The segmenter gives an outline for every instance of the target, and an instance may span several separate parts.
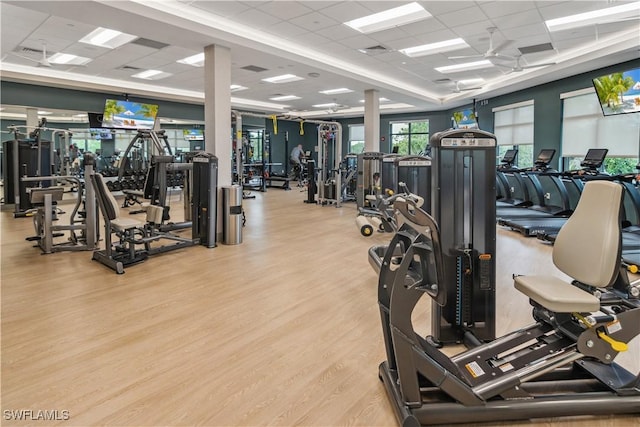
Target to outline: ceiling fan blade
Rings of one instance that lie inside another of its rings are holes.
[[[471,55],[457,56],[453,56],[447,58],[451,60],[454,59],[464,59],[477,58],[481,58],[485,56],[481,54],[477,54],[479,55]]]
[[[502,43],[495,47],[487,51],[489,52],[486,53],[496,53],[510,45],[514,43],[514,41],[512,40],[506,40],[502,42]]]

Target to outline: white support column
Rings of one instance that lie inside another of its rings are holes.
[[[379,102],[379,96],[377,90],[370,89],[365,91],[365,107],[364,126],[365,148],[365,152],[380,152],[380,125]]]
[[[221,241],[223,227],[222,222],[223,215],[222,210],[222,194],[221,187],[232,185],[232,169],[231,106],[231,94],[230,90],[231,78],[231,62],[230,49],[226,47],[217,45],[210,45],[205,47],[205,110],[205,148],[207,152],[215,154],[218,159],[218,199],[217,227],[218,233],[217,240]]]
[[[30,127],[34,127],[38,126],[39,119],[38,116],[38,109],[36,108],[26,108],[26,126]],[[28,132],[30,132],[34,129],[28,129]]]

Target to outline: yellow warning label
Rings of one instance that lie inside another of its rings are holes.
[[[478,363],[474,361],[469,363],[465,365],[465,367],[470,373],[473,377],[473,378],[477,378],[485,374],[485,373]]]

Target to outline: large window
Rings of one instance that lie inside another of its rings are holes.
[[[400,154],[409,155],[417,155],[424,154],[427,150],[429,139],[429,124],[428,120],[421,120],[419,121],[392,122],[390,126],[390,130],[392,147]]]
[[[497,107],[492,110],[494,114],[494,133],[496,137],[498,146],[497,161],[498,163],[506,150],[514,148],[518,149],[517,164],[521,169],[533,166],[534,117],[534,102],[531,100],[520,103]]]
[[[562,155],[565,169],[580,169],[580,163],[589,149],[594,148],[608,148],[608,154],[603,166],[605,171],[613,175],[634,172],[638,159],[640,131],[640,114],[625,114],[614,116],[603,116],[597,95],[591,87],[587,89],[561,94],[563,102],[562,137]]]
[[[363,152],[365,147],[364,128],[364,124],[355,124],[353,125],[349,125],[349,153],[354,153],[358,154]]]

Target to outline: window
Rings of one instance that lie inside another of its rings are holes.
[[[426,152],[429,140],[429,124],[428,120],[419,120],[421,121],[391,122],[390,129],[392,147],[398,147],[397,153],[407,155],[419,155]]]
[[[511,148],[518,149],[517,164],[520,168],[533,167],[534,114],[534,102],[531,100],[520,103],[497,107],[492,110],[494,114],[494,133],[496,137],[498,146],[498,156],[497,161],[498,163],[506,150]]]
[[[357,124],[355,125],[349,125],[349,153],[363,153],[365,145],[364,130],[364,124]]]
[[[603,116],[597,95],[592,88],[561,94],[563,102],[562,135],[562,156],[564,160],[564,167],[569,170],[580,169],[580,163],[590,148],[608,148],[608,154],[603,166],[605,171],[613,175],[617,174],[635,172],[635,167],[638,162],[640,118],[640,114],[625,114],[613,116]]]

